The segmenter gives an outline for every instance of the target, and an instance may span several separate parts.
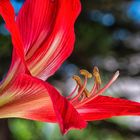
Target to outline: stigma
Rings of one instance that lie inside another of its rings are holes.
[[[75,80],[76,84],[76,85],[75,89],[71,92],[69,96],[65,97],[76,107],[78,107],[83,105],[89,102],[95,98],[100,95],[107,89],[111,86],[113,82],[117,79],[119,75],[119,71],[116,72],[113,76],[111,80],[102,88],[101,87],[102,82],[100,74],[98,67],[95,66],[93,69],[93,72],[91,73],[84,69],[82,69],[80,70],[80,74],[84,79],[83,81],[80,76],[76,75],[72,76],[73,80]],[[92,89],[90,91],[87,89],[87,85],[88,79],[90,79],[93,78],[94,82]]]

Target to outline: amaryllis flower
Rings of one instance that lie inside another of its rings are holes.
[[[112,79],[101,89],[101,80],[98,68],[95,67],[92,74],[85,70],[81,70],[80,74],[84,76],[85,80],[83,82],[80,77],[76,75],[72,76],[76,83],[76,87],[72,93],[68,97],[64,97],[50,84],[44,81],[49,77],[54,74],[64,61],[71,53],[73,49],[75,37],[74,32],[74,22],[80,11],[80,0],[26,0],[17,16],[15,14],[13,8],[11,5],[9,0],[0,0],[0,13],[6,23],[6,27],[11,34],[13,46],[12,62],[9,70],[6,76],[0,84],[0,118],[7,118],[16,117],[29,119],[47,122],[58,123],[62,132],[65,133],[71,128],[81,129],[86,127],[86,121],[98,120],[108,118],[115,116],[128,115],[140,115],[140,103],[101,95],[117,78],[120,72],[116,72]],[[86,87],[88,78],[90,78],[93,77],[95,81],[92,89],[90,92]]]

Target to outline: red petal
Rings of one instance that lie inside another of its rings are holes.
[[[89,102],[81,107],[80,106],[77,110],[85,120],[91,121],[95,120],[99,120],[109,118],[115,116],[123,116],[130,115],[139,116],[140,114],[140,103],[123,99],[110,97],[106,96],[98,96],[93,100]]]
[[[73,128],[77,128],[80,129],[86,127],[86,122],[82,119],[81,118],[77,112],[73,107],[67,100],[67,99],[61,96],[61,99],[59,94],[54,88],[54,87],[48,84],[47,83],[48,91],[49,92],[53,102],[54,107],[57,117],[59,124],[61,128],[62,133],[66,133],[69,129]]]
[[[0,13],[4,20],[5,20],[6,26],[10,32],[12,37],[12,41],[14,46],[12,58],[12,62],[10,68],[6,77],[2,82],[2,84],[0,86],[1,91],[3,89],[7,86],[8,86],[8,84],[12,83],[12,79],[13,81],[15,77],[20,73],[24,73],[28,71],[25,64],[24,60],[23,45],[19,32],[18,28],[15,21],[15,16],[13,7],[11,5],[9,0],[1,0],[0,3]]]
[[[14,10],[9,0],[0,0],[0,13],[4,20],[5,20],[6,26],[10,33],[11,33],[12,39],[13,44],[16,49],[17,53],[18,51],[19,56],[23,57],[22,58],[24,57],[23,50],[23,45],[20,35],[19,30],[16,24],[15,19],[15,15]]]
[[[50,76],[55,73],[55,71],[59,68],[62,63],[71,53],[72,52],[75,38],[74,31],[74,23],[77,16],[80,10],[80,4],[79,0],[26,0],[17,18],[17,21],[24,44],[24,50],[26,55],[26,59],[28,66],[30,70],[33,75],[45,80]]]
[[[61,131],[64,133],[70,129],[71,128],[82,128],[86,126],[85,122],[80,116],[70,103],[55,90],[50,84],[43,82],[42,81],[32,77],[25,74],[22,74],[17,77],[13,83],[0,94],[0,118],[11,117],[17,117],[30,119],[35,120],[50,122],[54,122],[58,121],[59,124],[61,128]]]

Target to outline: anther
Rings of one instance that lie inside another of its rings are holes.
[[[82,85],[82,81],[80,77],[76,75],[72,75],[74,76],[72,77],[76,82],[80,87]]]
[[[81,89],[83,86],[82,81],[80,77],[76,75],[75,74],[72,78],[74,79]],[[86,97],[88,97],[90,93],[89,92],[86,88],[85,88],[83,92],[84,93]],[[80,89],[79,88],[79,90],[80,90]]]
[[[88,78],[92,78],[92,74],[87,71],[88,70],[81,69],[80,72],[80,74]]]
[[[95,66],[93,70],[93,75],[95,79],[95,81],[100,88],[101,82],[102,84],[99,71],[98,67]]]

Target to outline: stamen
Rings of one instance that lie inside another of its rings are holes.
[[[119,75],[119,71],[117,71],[112,78],[108,83],[109,84],[106,84],[104,88],[100,89],[97,93],[92,96],[91,97],[91,98],[86,99],[81,103],[77,104],[76,108],[77,107],[82,106],[84,104],[85,104],[89,102],[101,94],[108,88],[112,85],[113,82],[117,79]]]
[[[76,82],[80,87],[82,85],[82,81],[80,77],[76,75],[75,75],[72,77]]]
[[[74,75],[73,78],[79,86],[79,88],[82,88],[83,86],[82,81],[80,77],[76,75]],[[86,96],[87,98],[89,95],[89,91],[85,88],[83,92]],[[85,78],[86,78],[86,77],[85,76]],[[87,76],[87,78],[88,78],[88,77]],[[79,91],[78,90],[78,92],[79,92]]]
[[[79,86],[81,88],[78,93],[71,101],[72,102],[76,101],[81,95],[84,91],[85,93],[85,89],[87,84],[87,77],[85,77],[84,84],[82,86],[82,83],[80,84],[79,80],[78,81],[77,83]],[[80,77],[78,78],[79,79]],[[79,85],[78,83],[79,82]],[[77,79],[77,78],[76,78],[76,79]]]
[[[90,92],[90,96],[89,97],[95,94],[97,90],[97,84],[95,82],[94,85]]]
[[[99,89],[102,82],[101,81],[100,75],[98,67],[95,66],[93,70],[93,77],[94,75],[95,82],[97,85],[97,89]]]
[[[81,79],[79,76],[75,75],[74,74],[73,78],[76,82],[77,84],[75,88],[70,95],[65,98],[70,99],[70,101],[76,108],[81,106],[89,102],[95,98],[103,93],[106,89],[110,87],[113,82],[117,79],[119,75],[119,71],[117,71],[109,82],[101,89],[100,88],[102,82],[101,81],[100,72],[99,74],[99,69],[96,67],[94,67],[93,72],[93,74],[89,73],[88,71],[83,69],[81,71],[80,69],[80,74],[84,76],[85,79],[83,83]],[[90,92],[86,89],[87,81],[87,79],[92,77],[92,74],[95,81],[93,86]],[[74,97],[72,97],[77,90],[78,90],[77,96],[76,94]],[[86,98],[87,97],[89,98]]]
[[[108,83],[109,84],[106,84],[104,88],[100,89],[93,97],[92,95],[92,99],[100,95],[101,94],[112,85],[113,82],[117,79],[119,75],[119,71],[117,71],[112,78]]]
[[[87,77],[88,78],[92,78],[92,74],[87,71],[88,70],[82,69],[80,70],[80,74],[84,76],[86,78]],[[83,90],[86,91],[84,93],[86,97],[89,97],[90,94],[88,90],[87,89]],[[83,97],[84,97],[84,96],[83,95]]]
[[[101,84],[101,80],[99,72],[99,69],[96,67],[95,66],[93,70],[94,84],[92,89],[91,89],[89,97],[90,97],[95,94],[98,89],[99,89]]]
[[[76,85],[76,86],[72,92],[71,91],[70,95],[69,95],[65,98],[70,99],[72,97],[78,88],[78,85]]]
[[[99,89],[101,85],[101,79],[98,67],[95,66],[93,70],[93,74],[94,80],[95,80],[94,85],[90,92],[90,96],[88,97],[90,97],[95,94],[96,94],[97,90],[99,90]]]
[[[80,70],[80,74],[88,78],[91,78],[92,76],[93,75],[86,70],[82,69]]]
[[[82,94],[80,101],[81,102],[83,102],[85,98],[86,97],[88,97],[84,94]]]
[[[86,97],[89,97],[90,93],[86,88],[85,88],[84,92],[83,92]]]

